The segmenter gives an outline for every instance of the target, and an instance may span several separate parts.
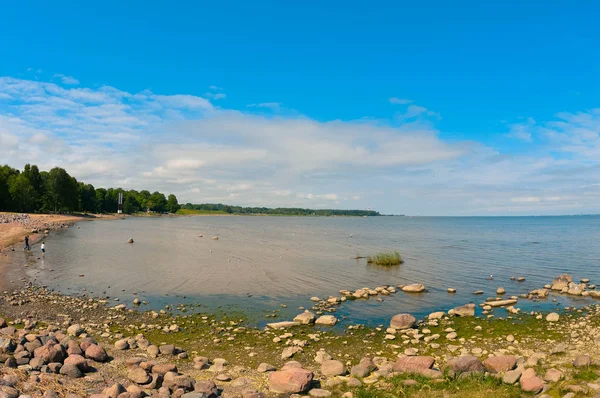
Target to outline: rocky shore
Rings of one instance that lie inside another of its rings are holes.
[[[342,331],[330,330],[337,318],[323,312],[335,312],[335,306],[343,303],[342,298],[321,300],[313,297],[313,311],[301,310],[293,321],[275,322],[263,329],[254,328],[239,314],[178,314],[130,309],[122,303],[114,307],[107,300],[65,296],[28,284],[24,289],[3,293],[0,303],[0,359],[0,397],[37,396],[94,397],[260,397],[293,396],[393,397],[397,396],[516,397],[526,394],[545,396],[592,396],[600,392],[598,369],[600,354],[600,306],[593,303],[579,309],[567,308],[557,313],[520,313],[514,306],[518,299],[498,297],[481,303],[484,316],[475,316],[476,304],[469,303],[446,312],[435,312],[419,321],[409,314],[396,314],[388,324],[373,328],[352,324]],[[551,283],[547,295],[580,292],[570,277],[562,275]],[[393,293],[397,288],[389,287],[342,293],[342,297],[360,299]],[[403,292],[424,291],[420,286],[413,286]],[[529,299],[540,299],[540,294],[531,294]],[[509,301],[499,307],[490,304]]]

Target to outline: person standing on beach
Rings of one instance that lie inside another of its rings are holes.
[[[26,235],[25,238],[25,246],[24,250],[28,250],[28,251],[30,250],[29,239],[28,235]]]
[[[45,242],[42,242],[41,246],[42,256],[43,257],[45,257]]]

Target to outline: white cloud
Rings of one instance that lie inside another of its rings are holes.
[[[476,142],[442,139],[429,118],[437,113],[412,103],[391,122],[366,119],[318,121],[302,115],[262,114],[261,109],[280,109],[280,103],[259,103],[248,105],[249,112],[214,107],[208,99],[188,94],[162,95],[147,90],[132,94],[109,86],[96,88],[70,87],[60,83],[0,77],[0,98],[11,98],[0,102],[0,161],[20,168],[26,163],[35,163],[45,170],[57,165],[64,167],[76,177],[97,186],[122,186],[126,188],[158,190],[177,194],[181,202],[219,201],[249,206],[298,206],[360,208],[371,207],[386,213],[427,214],[545,214],[600,211],[600,189],[596,189],[600,167],[600,110],[558,114],[554,120],[537,122],[532,119],[510,126],[509,134],[521,131],[537,145],[531,153],[517,156],[501,152]]]
[[[67,76],[62,74],[56,74],[52,77],[60,79],[61,82],[66,85],[78,85],[80,84],[79,80],[78,80],[71,76]]]
[[[226,97],[226,94],[222,93],[218,93],[206,92],[204,95],[205,97],[216,100],[223,99],[227,98]]]
[[[397,104],[404,105],[411,104],[413,101],[409,99],[404,99],[396,97],[392,97],[388,99],[391,104]]]
[[[539,203],[541,200],[541,198],[537,197],[513,197],[515,198],[511,198],[511,202],[518,203]]]
[[[507,137],[527,142],[532,142],[533,140],[532,136],[531,131],[534,127],[536,123],[533,118],[528,118],[526,123],[516,124],[511,125],[509,133],[506,134]]]

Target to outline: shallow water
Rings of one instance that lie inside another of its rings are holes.
[[[444,310],[469,302],[480,303],[502,285],[510,296],[524,293],[551,282],[554,277],[565,272],[578,279],[586,276],[594,283],[600,282],[600,216],[581,216],[577,217],[416,217],[322,218],[296,217],[219,217],[129,218],[124,220],[85,222],[53,234],[46,240],[47,256],[31,264],[27,272],[37,282],[70,294],[110,295],[130,304],[134,291],[154,309],[169,303],[200,303],[203,308],[215,309],[219,305],[258,313],[269,310],[282,310],[282,319],[295,315],[299,304],[310,308],[310,296],[339,295],[339,290],[419,282],[424,284],[429,292],[417,295],[401,293],[386,297],[382,304],[374,299],[343,304],[337,313],[348,318],[347,322],[373,324],[386,323],[393,314],[406,311],[420,316],[435,310]],[[390,268],[367,265],[365,260],[356,260],[351,257],[398,249],[406,261],[403,265]],[[548,309],[558,305],[571,305],[574,301],[559,297],[559,303],[521,301],[517,306],[523,309]],[[521,283],[510,281],[509,276],[524,276],[527,280]],[[457,288],[457,294],[447,294],[447,287]],[[473,296],[473,291],[482,289],[485,296]],[[125,243],[130,236],[136,240],[134,244]],[[280,303],[288,304],[288,309],[280,309]],[[496,314],[505,315],[504,310],[496,310]]]

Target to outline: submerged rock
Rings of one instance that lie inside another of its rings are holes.
[[[425,290],[425,286],[422,284],[416,283],[414,284],[406,285],[401,288],[402,291],[404,292],[415,293],[419,293],[424,291]]]

